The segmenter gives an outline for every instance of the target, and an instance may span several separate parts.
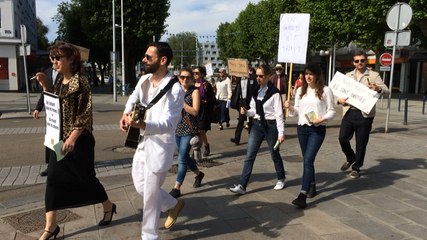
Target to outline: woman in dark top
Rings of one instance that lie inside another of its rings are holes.
[[[195,181],[192,187],[200,187],[204,174],[204,173],[199,170],[194,160],[190,156],[190,141],[194,135],[198,134],[198,115],[200,107],[200,94],[198,89],[194,85],[191,69],[181,69],[178,77],[183,90],[185,91],[184,106],[182,112],[182,120],[178,123],[176,131],[176,140],[178,151],[178,169],[175,186],[170,192],[173,197],[177,198],[181,196],[180,188],[185,178],[186,174],[188,168],[196,174]]]
[[[86,77],[81,72],[80,54],[77,48],[71,44],[58,41],[50,50],[50,58],[60,75],[58,80],[51,90],[46,83],[46,75],[42,73],[36,74],[37,78],[44,90],[59,96],[61,107],[62,130],[60,136],[64,143],[61,150],[65,156],[62,160],[57,161],[56,154],[52,152],[49,163],[45,198],[46,216],[46,221],[45,230],[39,239],[46,239],[55,238],[60,231],[56,218],[56,210],[77,207],[99,203],[102,203],[104,211],[104,218],[100,221],[98,225],[107,225],[111,222],[113,213],[116,213],[116,205],[110,201],[104,188],[96,177],[94,165],[94,152],[95,140],[92,134],[92,99],[90,85]]]
[[[214,115],[213,109],[216,104],[216,100],[214,92],[211,84],[204,79],[205,73],[205,67],[196,67],[193,71],[195,81],[195,85],[199,90],[202,104],[201,105],[201,111],[200,115],[202,115],[198,125],[199,129],[199,136],[204,145],[205,149],[203,156],[206,157],[210,155],[210,146],[206,135],[207,131],[211,130],[211,123],[217,119]]]

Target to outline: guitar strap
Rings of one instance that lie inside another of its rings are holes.
[[[127,137],[125,141],[125,146],[128,147],[133,148],[137,148],[137,146],[139,142],[140,136],[140,132],[139,128],[134,128],[130,127],[128,131]],[[160,90],[160,91],[152,101],[147,105],[146,110],[150,108],[156,104],[172,87],[178,80],[176,76],[174,76],[163,89]]]
[[[157,103],[164,95],[165,94],[169,91],[176,82],[178,82],[178,80],[176,76],[174,76],[163,89],[160,90],[160,91],[152,101],[148,104],[146,108],[147,110]]]

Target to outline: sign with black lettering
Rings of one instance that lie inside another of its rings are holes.
[[[348,98],[347,103],[368,114],[372,109],[375,105],[381,94],[375,91],[370,89],[365,85],[345,75],[338,71],[334,76],[329,86],[333,92],[334,95],[339,98]]]
[[[44,92],[44,101],[46,116],[46,130],[44,144],[45,146],[51,148],[49,149],[55,150],[53,146],[60,141],[61,131],[61,107],[60,103],[59,96],[46,92]]]

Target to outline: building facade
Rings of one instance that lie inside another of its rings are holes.
[[[221,68],[226,67],[226,63],[225,65],[221,59],[220,61],[219,54],[219,50],[216,42],[212,41],[207,41],[203,43],[202,44],[202,59],[203,65],[205,65],[209,63],[212,63],[212,67],[215,72],[217,72],[217,70]]]
[[[0,3],[0,90],[13,91],[18,91],[23,89],[28,79],[24,73],[24,69],[23,58],[20,54],[20,47],[22,47],[21,38],[21,25],[24,25],[26,29],[26,43],[29,44],[30,51],[37,49],[37,39],[36,6],[35,0],[2,0]]]

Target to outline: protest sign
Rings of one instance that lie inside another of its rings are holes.
[[[333,92],[334,95],[339,98],[348,98],[347,103],[355,107],[368,114],[372,109],[375,105],[381,94],[375,91],[370,89],[365,85],[360,83],[349,77],[345,75],[338,71],[334,76],[329,86]]]
[[[213,70],[212,63],[207,63],[205,66],[206,72],[206,76],[209,77],[213,75]]]
[[[44,144],[47,147],[55,151],[54,146],[60,141],[61,127],[61,108],[59,98],[59,96],[46,92],[44,92],[44,101],[46,116],[46,130]]]
[[[307,47],[309,30],[310,14],[280,14],[280,30],[279,35],[278,58],[278,62],[286,62],[300,64],[305,64],[306,62]]]
[[[246,59],[235,59],[232,58],[228,59],[228,65],[229,75],[240,77],[249,77],[248,68],[248,60]]]

